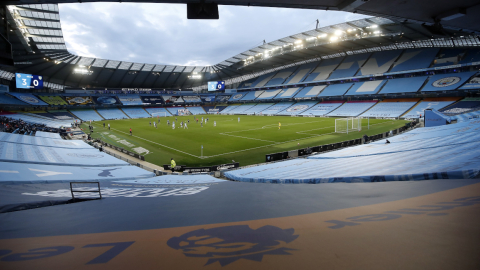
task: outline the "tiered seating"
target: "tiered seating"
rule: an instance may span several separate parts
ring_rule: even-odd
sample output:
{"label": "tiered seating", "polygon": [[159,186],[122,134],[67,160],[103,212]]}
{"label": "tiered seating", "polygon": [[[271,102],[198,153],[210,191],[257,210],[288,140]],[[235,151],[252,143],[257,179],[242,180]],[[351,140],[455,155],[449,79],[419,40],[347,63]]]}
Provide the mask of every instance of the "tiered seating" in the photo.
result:
{"label": "tiered seating", "polygon": [[100,108],[96,110],[103,118],[108,119],[128,119],[128,118],[120,109],[116,108]]}
{"label": "tiered seating", "polygon": [[441,74],[435,75],[430,77],[428,82],[421,90],[422,92],[431,91],[438,91],[455,90],[472,77],[477,72],[463,72],[461,73],[445,74]]}
{"label": "tiered seating", "polygon": [[479,62],[480,60],[480,49],[469,49],[466,54],[466,56],[458,63],[461,64],[476,62]]}
{"label": "tiered seating", "polygon": [[206,114],[205,110],[201,107],[199,106],[196,106],[192,107],[187,107],[187,108],[193,116],[194,115],[199,115]]}
{"label": "tiered seating", "polygon": [[255,106],[257,104],[246,104],[238,106],[237,107],[232,109],[229,113],[234,114],[244,114],[245,111]]}
{"label": "tiered seating", "polygon": [[415,105],[418,101],[418,99],[413,100],[407,99],[395,99],[393,100],[387,100],[383,102],[378,103],[378,104],[361,115],[361,117],[384,117],[395,118],[399,117]]}
{"label": "tiered seating", "polygon": [[4,94],[0,93],[0,104],[11,105],[27,105],[27,103],[21,101],[11,97]]}
{"label": "tiered seating", "polygon": [[42,101],[37,97],[32,94],[28,93],[21,93],[9,92],[9,95],[11,95],[17,98],[22,101],[31,105],[38,106],[47,106],[48,104]]}
{"label": "tiered seating", "polygon": [[455,120],[458,122],[463,122],[468,121],[473,119],[477,119],[480,118],[480,111],[474,111],[466,113],[465,113],[458,115],[457,115],[450,117],[451,120]]}
{"label": "tiered seating", "polygon": [[267,115],[273,115],[285,110],[294,104],[294,102],[281,102],[274,105],[263,111],[262,110],[262,114]]}
{"label": "tiered seating", "polygon": [[95,121],[99,121],[104,120],[95,110],[87,109],[85,110],[70,110],[70,112],[80,119],[84,121],[91,121],[89,120]]}
{"label": "tiered seating", "polygon": [[318,96],[340,96],[345,94],[353,85],[353,83],[345,83],[341,84],[333,84],[326,87]]}
{"label": "tiered seating", "polygon": [[165,109],[169,111],[168,112],[172,115],[176,115],[178,114],[178,110],[180,109],[183,110],[186,108],[182,107],[168,107]]}
{"label": "tiered seating", "polygon": [[480,148],[480,136],[477,131],[480,127],[480,120],[450,125],[416,129],[388,139],[392,142],[388,144],[382,141],[371,144],[351,147],[338,151],[313,156],[307,159],[296,159],[225,172],[226,177],[237,181],[275,183],[318,183],[341,182],[362,182],[418,180],[476,178],[479,174],[480,160],[477,159],[478,153],[471,150]]}
{"label": "tiered seating", "polygon": [[299,67],[295,66],[293,67],[287,68],[280,71],[268,81],[265,85],[265,86],[278,85],[283,84],[288,77],[292,75],[292,73]]}
{"label": "tiered seating", "polygon": [[426,99],[419,103],[413,108],[408,112],[401,117],[404,118],[419,118],[421,114],[423,117],[424,115],[424,110],[429,109],[434,109],[438,111],[439,110],[455,102],[455,100],[445,100],[437,99],[439,100],[433,99]]}
{"label": "tiered seating", "polygon": [[350,101],[345,103],[341,106],[332,112],[327,114],[328,116],[345,117],[354,117],[358,116],[376,104],[376,101]]}
{"label": "tiered seating", "polygon": [[245,92],[241,93],[237,93],[232,95],[228,101],[238,101],[242,99],[247,93]]}
{"label": "tiered seating", "polygon": [[302,82],[309,74],[318,64],[318,62],[313,62],[311,63],[304,64],[300,66],[299,66],[297,70],[286,80],[284,84],[292,84],[300,82]]}
{"label": "tiered seating", "polygon": [[139,95],[119,95],[118,98],[123,105],[128,105],[126,106],[133,105],[142,105],[143,103]]}
{"label": "tiered seating", "polygon": [[64,101],[61,96],[42,95],[38,95],[39,98],[45,102],[50,105],[68,105],[67,102]]}
{"label": "tiered seating", "polygon": [[258,96],[256,100],[266,100],[275,99],[273,98],[283,90],[277,89],[279,90],[267,90],[262,93]]}
{"label": "tiered seating", "polygon": [[455,65],[459,63],[460,59],[462,59],[466,52],[465,49],[449,49],[443,48],[445,49],[442,49],[433,63],[433,67],[446,66],[451,65]]}
{"label": "tiered seating", "polygon": [[26,122],[31,123],[40,124],[44,124],[49,127],[59,128],[60,127],[70,127],[73,120],[59,120],[53,119],[46,117],[40,117],[33,115],[35,114],[29,114],[19,113],[17,114],[9,114],[8,117],[14,119],[21,119]]}
{"label": "tiered seating", "polygon": [[155,107],[153,108],[145,108],[146,111],[153,117],[160,117],[171,116],[171,113],[169,111],[162,107],[160,108]]}
{"label": "tiered seating", "polygon": [[354,84],[345,95],[364,95],[377,94],[384,85],[386,81],[384,80],[379,80],[375,81],[369,81],[357,83]]}
{"label": "tiered seating", "polygon": [[299,102],[293,105],[287,109],[277,114],[278,115],[298,115],[303,112],[304,112],[319,102],[317,101],[302,101],[304,102]]}
{"label": "tiered seating", "polygon": [[361,66],[363,65],[370,55],[370,53],[363,53],[365,54],[348,55],[343,61],[332,73],[329,78],[330,79],[335,79],[340,78],[351,77],[355,76],[355,75]]}
{"label": "tiered seating", "polygon": [[142,107],[138,107],[134,108],[124,107],[126,108],[122,108],[123,112],[128,116],[131,118],[148,118],[152,116],[146,112]]}
{"label": "tiered seating", "polygon": [[231,105],[227,107],[220,112],[220,114],[230,114],[232,110],[238,107],[239,106],[241,105],[236,104],[238,105]]}
{"label": "tiered seating", "polygon": [[430,66],[439,50],[438,48],[430,48],[428,49],[408,49],[404,51],[404,52],[394,65],[390,72],[395,72],[427,68]]}
{"label": "tiered seating", "polygon": [[422,86],[428,78],[428,76],[422,76],[418,77],[415,77],[395,79],[388,80],[386,84],[380,92],[380,94],[397,93],[417,92]]}
{"label": "tiered seating", "polygon": [[466,113],[480,109],[480,98],[466,98],[453,105],[440,110],[439,111],[447,115],[456,115]]}
{"label": "tiered seating", "polygon": [[316,69],[311,72],[303,82],[307,82],[316,81],[326,80],[335,69],[340,63],[343,59],[344,58],[340,57],[338,58],[334,58],[330,59],[322,60]]}
{"label": "tiered seating", "polygon": [[60,120],[75,120],[74,116],[69,112],[65,110],[49,110],[48,112],[53,115],[54,115],[54,118]]}
{"label": "tiered seating", "polygon": [[242,101],[252,101],[254,100],[261,95],[264,91],[249,91],[246,95],[241,98]]}
{"label": "tiered seating", "polygon": [[305,87],[301,90],[299,91],[297,95],[295,95],[295,99],[302,98],[310,98],[315,97],[321,92],[325,89],[326,86],[325,85],[321,85],[319,86],[311,86]]}
{"label": "tiered seating", "polygon": [[394,62],[399,56],[402,50],[393,50],[389,51],[384,51],[376,52],[372,55],[361,69],[358,75],[368,75],[384,73],[388,71]]}
{"label": "tiered seating", "polygon": [[287,89],[282,89],[277,96],[274,97],[274,99],[287,99],[292,98],[299,92],[300,88],[289,88]]}
{"label": "tiered seating", "polygon": [[201,103],[202,101],[199,96],[182,96],[182,97],[186,104],[187,103]]}
{"label": "tiered seating", "polygon": [[336,109],[343,104],[343,101],[326,101],[320,103],[301,113],[298,115],[308,115],[319,116],[323,116],[331,112]]}
{"label": "tiered seating", "polygon": [[278,72],[273,72],[266,74],[262,75],[257,78],[251,83],[250,87],[261,87],[265,86],[265,84]]}
{"label": "tiered seating", "polygon": [[245,114],[258,114],[265,110],[274,105],[274,103],[262,103],[255,105],[255,106],[248,109],[243,112]]}

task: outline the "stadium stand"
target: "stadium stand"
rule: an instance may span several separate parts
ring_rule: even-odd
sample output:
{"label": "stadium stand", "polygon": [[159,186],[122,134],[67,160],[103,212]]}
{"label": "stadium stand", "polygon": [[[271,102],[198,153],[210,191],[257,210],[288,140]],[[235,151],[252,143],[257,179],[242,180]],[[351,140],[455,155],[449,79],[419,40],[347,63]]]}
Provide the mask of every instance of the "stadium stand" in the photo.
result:
{"label": "stadium stand", "polygon": [[378,103],[372,108],[367,111],[359,116],[364,117],[382,117],[395,118],[399,117],[415,105],[420,99],[392,99],[390,100],[385,100],[382,102]]}
{"label": "stadium stand", "polygon": [[339,57],[337,58],[327,59],[321,61],[317,68],[310,73],[304,80],[303,82],[308,82],[326,80],[330,75],[339,65],[343,59],[343,57]]}
{"label": "stadium stand", "polygon": [[465,98],[452,105],[439,110],[441,112],[445,114],[450,116],[467,113],[472,111],[479,110],[480,108],[480,98]]}
{"label": "stadium stand", "polygon": [[15,119],[20,119],[28,123],[35,124],[43,124],[47,126],[56,128],[65,127],[70,127],[72,122],[73,121],[65,120],[57,120],[45,117],[39,117],[32,114],[29,115],[24,113],[19,113],[15,114],[12,114],[6,115],[10,118]]}
{"label": "stadium stand", "polygon": [[477,74],[472,77],[462,86],[458,89],[465,90],[480,90],[480,74],[477,73]]}
{"label": "stadium stand", "polygon": [[230,95],[217,95],[215,101],[221,103],[227,102],[232,96]]}
{"label": "stadium stand", "polygon": [[356,83],[349,89],[347,93],[345,93],[346,96],[351,95],[364,95],[377,94],[380,90],[385,85],[386,81],[384,80],[378,80],[376,81],[368,81],[364,82]]}
{"label": "stadium stand", "polygon": [[17,99],[11,97],[5,94],[1,94],[0,92],[0,104],[5,105],[26,105],[28,104]]}
{"label": "stadium stand", "polygon": [[441,110],[443,108],[453,103],[459,99],[457,98],[426,98],[419,103],[409,111],[403,115],[402,114],[402,118],[419,118],[421,114],[423,117],[424,115],[424,110],[429,109]]}
{"label": "stadium stand", "polygon": [[433,67],[438,67],[442,66],[455,65],[459,63],[462,58],[466,55],[466,53],[465,49],[449,49],[445,48],[440,51],[438,55],[433,62]]}
{"label": "stadium stand", "polygon": [[182,97],[186,104],[187,103],[201,103],[202,101],[199,96],[182,96]]}
{"label": "stadium stand", "polygon": [[473,111],[471,112],[465,113],[457,115],[451,116],[450,118],[451,120],[455,120],[458,122],[463,122],[480,118],[480,111]]}
{"label": "stadium stand", "polygon": [[38,98],[32,94],[28,93],[20,93],[10,92],[9,95],[11,95],[24,102],[31,105],[38,106],[47,106],[48,104],[42,101]]}
{"label": "stadium stand", "polygon": [[430,77],[428,82],[421,90],[422,92],[433,91],[440,91],[455,90],[477,73],[475,72],[461,72],[463,73],[442,74],[434,75]]}
{"label": "stadium stand", "polygon": [[387,51],[375,52],[368,60],[363,67],[359,71],[358,75],[369,75],[385,73],[390,69],[392,65],[399,56],[403,50],[390,50],[392,51]]}
{"label": "stadium stand", "polygon": [[153,117],[160,117],[171,116],[171,114],[166,108],[160,107],[148,107],[144,109]]}
{"label": "stadium stand", "polygon": [[250,87],[254,88],[255,87],[261,87],[265,86],[265,84],[278,72],[270,72],[272,73],[265,74],[260,76],[255,80],[251,83]]}
{"label": "stadium stand", "polygon": [[54,116],[52,117],[59,120],[75,120],[76,118],[69,112],[65,110],[48,110],[48,114],[49,113]]}
{"label": "stadium stand", "polygon": [[339,66],[333,71],[328,79],[334,79],[351,77],[355,76],[355,75],[360,68],[370,56],[370,53],[366,53],[364,54],[350,55],[346,57],[345,58]]}
{"label": "stadium stand", "polygon": [[369,100],[365,101],[349,101],[345,103],[341,106],[335,110],[327,114],[327,116],[346,117],[354,117],[358,116],[373,106],[377,103],[377,101]]}
{"label": "stadium stand", "polygon": [[[42,131],[36,131],[35,136],[38,137],[53,139],[62,140],[60,141],[54,141],[54,145],[55,143],[56,147],[61,147],[58,145],[80,145],[80,146],[85,144],[70,141],[66,141],[62,139],[59,133],[48,132]],[[44,140],[43,140],[44,142],[46,141]]]}
{"label": "stadium stand", "polygon": [[254,107],[257,104],[251,103],[249,104],[245,104],[238,106],[234,108],[229,111],[228,112],[228,113],[233,114],[245,114],[245,111],[249,109]]}
{"label": "stadium stand", "polygon": [[433,61],[439,50],[438,48],[429,48],[427,49],[407,49],[394,64],[390,72],[396,72],[426,68],[430,67],[430,66]]}
{"label": "stadium stand", "polygon": [[0,132],[0,141],[3,142],[15,143],[19,144],[44,146],[61,148],[78,149],[91,149],[92,147],[84,142],[79,140],[63,140],[58,133],[44,132],[40,131],[36,131],[35,136],[27,136],[19,134],[8,133],[4,132]]}
{"label": "stadium stand", "polygon": [[247,93],[243,92],[245,93],[237,93],[232,95],[228,101],[238,101],[242,99]]}
{"label": "stadium stand", "polygon": [[314,106],[314,105],[318,103],[317,101],[300,101],[302,102],[297,102],[297,103],[291,106],[287,109],[279,113],[276,114],[278,115],[298,115],[303,112]]}
{"label": "stadium stand", "polygon": [[343,101],[325,101],[320,103],[301,113],[298,115],[308,115],[319,116],[323,116],[331,112],[336,109],[344,103]]}
{"label": "stadium stand", "polygon": [[285,110],[294,104],[294,102],[281,102],[274,105],[263,111],[262,112],[263,115],[273,115]]}
{"label": "stadium stand", "polygon": [[203,110],[205,109],[199,106],[193,106],[191,107],[186,107],[192,115],[197,115],[206,114],[205,110]]}
{"label": "stadium stand", "polygon": [[97,111],[104,119],[128,119],[128,116],[119,109],[117,108],[98,108]]}
{"label": "stadium stand", "polygon": [[353,83],[345,83],[341,84],[335,84],[329,85],[318,95],[319,97],[334,96],[341,96],[345,94],[353,85]]}
{"label": "stadium stand", "polygon": [[128,117],[133,118],[148,118],[152,116],[146,112],[142,107],[126,107],[122,108],[122,110]]}
{"label": "stadium stand", "polygon": [[459,63],[459,64],[463,64],[475,62],[479,62],[480,60],[480,49],[469,49],[466,54],[464,58]]}
{"label": "stadium stand", "polygon": [[299,66],[297,70],[283,83],[285,84],[293,84],[298,83],[303,81],[318,64],[318,62],[314,62],[305,64]]}
{"label": "stadium stand", "polygon": [[281,89],[279,93],[273,98],[276,99],[288,99],[293,97],[299,92],[300,88],[288,88],[286,89]]}
{"label": "stadium stand", "polygon": [[71,109],[70,112],[73,114],[78,118],[84,121],[91,121],[89,120],[95,121],[99,121],[104,120],[95,110],[89,109],[74,109],[76,110]]}
{"label": "stadium stand", "polygon": [[248,91],[246,95],[241,98],[241,101],[252,101],[259,97],[264,91]]}
{"label": "stadium stand", "polygon": [[[472,163],[472,158],[478,155],[475,151],[468,150],[480,147],[478,139],[478,130],[480,130],[480,120],[474,121],[470,120],[462,123],[428,128],[416,129],[389,139],[391,143],[386,145],[384,141],[372,144],[355,146],[338,151],[313,156],[307,159],[297,159],[226,172],[226,177],[239,181],[265,183],[313,183],[350,182],[363,182],[437,179],[436,175],[442,175],[442,178],[450,179],[463,178],[473,178],[479,176],[478,161]],[[460,140],[452,140],[449,135],[463,135]],[[427,139],[431,143],[424,143]]]}
{"label": "stadium stand", "polygon": [[139,95],[119,95],[118,98],[122,104],[128,106],[137,105],[142,105],[143,103]]}
{"label": "stadium stand", "polygon": [[[292,67],[284,69],[275,74],[265,85],[266,86],[279,85],[283,84],[286,80],[288,78],[296,71],[298,67],[296,66],[294,67]],[[258,85],[256,86],[260,86],[262,85]]]}
{"label": "stadium stand", "polygon": [[184,107],[168,107],[165,109],[169,111],[168,112],[172,115],[178,115],[178,110],[183,110],[186,108]]}
{"label": "stadium stand", "polygon": [[380,92],[380,94],[399,93],[407,93],[418,92],[428,78],[428,76],[421,76],[419,77],[414,77],[394,79],[388,80],[388,81],[385,85]]}
{"label": "stadium stand", "polygon": [[228,106],[219,113],[224,114],[230,114],[230,110],[231,111],[241,105],[237,104],[232,104],[234,105],[230,105]]}
{"label": "stadium stand", "polygon": [[297,99],[308,98],[312,98],[317,96],[324,90],[326,86],[325,85],[321,85],[319,86],[310,86],[302,88],[302,90],[298,91],[298,95],[297,93],[294,98]]}
{"label": "stadium stand", "polygon": [[265,110],[274,105],[274,103],[260,103],[244,111],[243,113],[248,115],[249,114],[258,114]]}
{"label": "stadium stand", "polygon": [[267,100],[274,99],[276,95],[277,95],[283,90],[277,89],[279,90],[266,90],[258,96],[256,100]]}

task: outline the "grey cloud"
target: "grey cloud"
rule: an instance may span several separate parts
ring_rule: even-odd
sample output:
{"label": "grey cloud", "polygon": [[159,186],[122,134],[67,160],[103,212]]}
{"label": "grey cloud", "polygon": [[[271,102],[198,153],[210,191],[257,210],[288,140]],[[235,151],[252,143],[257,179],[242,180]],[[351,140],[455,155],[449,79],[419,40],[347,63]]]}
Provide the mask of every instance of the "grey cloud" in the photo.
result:
{"label": "grey cloud", "polygon": [[[260,45],[264,39],[268,42],[314,28],[316,19],[320,19],[320,25],[324,26],[344,22],[347,18],[352,20],[352,14],[340,12],[292,9],[220,6],[220,21],[187,20],[185,7],[166,4],[103,4],[83,4],[66,4],[60,6],[61,24],[71,26],[76,24],[78,31],[68,33],[67,46],[72,53],[77,53],[72,49],[74,44],[81,44],[89,52],[99,58],[145,63],[181,65],[192,63],[213,65],[251,48]],[[354,15],[356,20],[365,16]]]}

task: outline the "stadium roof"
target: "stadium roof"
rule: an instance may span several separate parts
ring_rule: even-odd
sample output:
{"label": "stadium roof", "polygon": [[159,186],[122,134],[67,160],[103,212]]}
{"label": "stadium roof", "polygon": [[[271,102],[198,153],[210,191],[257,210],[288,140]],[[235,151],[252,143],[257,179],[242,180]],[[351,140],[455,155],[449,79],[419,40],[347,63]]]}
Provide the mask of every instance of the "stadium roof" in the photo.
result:
{"label": "stadium roof", "polygon": [[[159,65],[152,63],[137,63],[77,56],[68,52],[63,38],[57,4],[30,4],[24,5],[9,6],[8,20],[16,34],[18,40],[14,45],[14,62],[24,72],[42,75],[51,82],[76,87],[139,88],[192,88],[201,89],[209,80],[226,80],[228,84],[239,82],[269,71],[291,65],[297,65],[308,62],[345,55],[375,51],[410,48],[435,47],[467,47],[480,45],[474,29],[465,30],[446,27],[442,28],[425,26],[408,20],[399,21],[392,17],[392,19],[375,17],[314,29],[267,43],[238,54],[212,66],[181,66]],[[296,1],[296,3],[319,2],[330,2],[328,1]],[[442,5],[444,1],[435,1],[436,5]],[[405,1],[410,6],[412,1]],[[457,20],[465,15],[452,20]]]}

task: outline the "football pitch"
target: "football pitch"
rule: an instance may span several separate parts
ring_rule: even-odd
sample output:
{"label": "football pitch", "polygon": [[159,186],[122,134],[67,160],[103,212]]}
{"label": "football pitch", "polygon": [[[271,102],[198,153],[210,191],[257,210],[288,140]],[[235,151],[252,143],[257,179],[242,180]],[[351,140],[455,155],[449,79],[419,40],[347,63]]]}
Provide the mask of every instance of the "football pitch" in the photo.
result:
{"label": "football pitch", "polygon": [[[194,166],[206,166],[230,163],[234,160],[242,166],[265,162],[265,155],[268,154],[338,142],[361,138],[364,134],[372,135],[398,128],[404,125],[408,121],[398,120],[370,119],[369,129],[367,119],[362,119],[362,132],[340,133],[335,133],[335,118],[275,116],[215,115],[197,115],[193,116],[177,116],[161,117],[156,129],[153,124],[158,118],[151,118],[97,121],[93,123],[94,129],[92,137],[145,156],[146,161],[158,165],[169,164],[172,157],[178,165]],[[187,122],[188,129],[180,128],[180,121]],[[209,118],[208,122],[201,125],[201,118]],[[88,132],[88,124],[83,123],[82,128]],[[176,120],[176,127],[172,130],[172,123]],[[128,132],[131,127],[133,135]],[[166,125],[168,119],[171,125]],[[199,118],[198,124],[194,119]],[[108,124],[112,126],[108,131]],[[279,130],[279,121],[282,127]]]}

